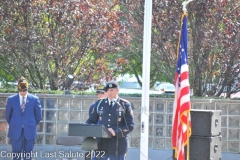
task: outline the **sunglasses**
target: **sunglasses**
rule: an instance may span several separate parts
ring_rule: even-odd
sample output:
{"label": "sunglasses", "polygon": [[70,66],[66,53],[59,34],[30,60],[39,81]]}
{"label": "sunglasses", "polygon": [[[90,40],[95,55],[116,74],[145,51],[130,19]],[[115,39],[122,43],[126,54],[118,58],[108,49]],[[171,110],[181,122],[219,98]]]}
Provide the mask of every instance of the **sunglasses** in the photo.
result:
{"label": "sunglasses", "polygon": [[28,90],[26,89],[22,89],[24,90],[19,90],[19,92],[26,92]]}

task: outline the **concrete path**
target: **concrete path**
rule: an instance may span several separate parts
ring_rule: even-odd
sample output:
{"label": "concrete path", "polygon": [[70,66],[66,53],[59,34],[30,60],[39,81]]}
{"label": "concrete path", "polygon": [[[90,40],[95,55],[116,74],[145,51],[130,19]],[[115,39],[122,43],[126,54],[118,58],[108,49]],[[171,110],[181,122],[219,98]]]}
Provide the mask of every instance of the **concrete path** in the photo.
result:
{"label": "concrete path", "polygon": [[[33,152],[34,160],[68,160],[68,159],[71,155],[76,157],[71,160],[84,160],[83,155],[84,155],[84,151],[83,150],[82,151],[80,145],[79,147],[75,146],[36,146]],[[149,149],[148,156],[147,158],[146,156],[146,160],[172,160],[172,150],[159,150]],[[130,148],[127,154],[127,156],[126,160],[140,160],[140,149],[138,148]],[[0,145],[0,160],[10,160],[9,155],[11,154],[10,150],[11,150],[10,146]],[[240,160],[240,154],[232,153],[222,153],[222,160]]]}

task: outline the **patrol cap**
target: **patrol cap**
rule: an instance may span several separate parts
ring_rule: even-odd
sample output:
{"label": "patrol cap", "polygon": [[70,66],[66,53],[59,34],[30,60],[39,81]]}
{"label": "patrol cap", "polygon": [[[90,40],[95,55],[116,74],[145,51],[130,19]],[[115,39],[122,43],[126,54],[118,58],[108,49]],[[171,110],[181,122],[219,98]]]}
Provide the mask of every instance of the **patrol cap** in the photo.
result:
{"label": "patrol cap", "polygon": [[28,88],[28,84],[27,80],[23,77],[21,77],[18,81],[18,90],[27,90]]}
{"label": "patrol cap", "polygon": [[118,88],[118,83],[115,81],[110,81],[106,83],[105,91],[106,91],[110,88]]}
{"label": "patrol cap", "polygon": [[105,91],[105,86],[103,85],[99,85],[97,88],[96,92],[98,92],[96,93],[100,92],[104,93]]}

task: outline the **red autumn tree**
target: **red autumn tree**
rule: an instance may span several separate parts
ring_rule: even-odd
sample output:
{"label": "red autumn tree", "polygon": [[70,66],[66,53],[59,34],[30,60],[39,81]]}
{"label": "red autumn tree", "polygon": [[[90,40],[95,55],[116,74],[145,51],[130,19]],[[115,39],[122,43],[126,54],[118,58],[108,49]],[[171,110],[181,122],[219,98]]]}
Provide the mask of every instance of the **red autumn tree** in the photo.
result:
{"label": "red autumn tree", "polygon": [[106,58],[106,54],[113,54],[129,44],[131,37],[129,31],[130,23],[127,18],[123,19],[121,11],[117,1],[109,2],[102,0],[95,1],[93,0],[88,1],[56,0],[45,0],[19,1],[9,0],[1,3],[1,13],[0,17],[1,21],[1,43],[0,62],[2,70],[7,73],[12,75],[17,79],[21,74],[29,79],[33,87],[40,88],[44,88],[44,84],[49,81],[51,89],[56,90],[64,82],[66,75],[70,74],[74,75],[75,79],[84,82],[91,83],[103,79],[111,79],[114,72]]}

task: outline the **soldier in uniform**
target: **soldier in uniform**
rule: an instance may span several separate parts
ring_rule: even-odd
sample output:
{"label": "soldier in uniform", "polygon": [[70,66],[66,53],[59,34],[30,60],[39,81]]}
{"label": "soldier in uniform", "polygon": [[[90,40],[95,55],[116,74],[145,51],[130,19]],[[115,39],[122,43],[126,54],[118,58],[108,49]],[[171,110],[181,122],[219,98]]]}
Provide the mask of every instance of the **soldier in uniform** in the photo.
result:
{"label": "soldier in uniform", "polygon": [[[105,98],[106,98],[105,86],[103,85],[99,85],[97,88],[96,92],[98,100]],[[95,105],[95,103],[94,103],[90,106],[89,111],[89,118],[91,115],[91,113],[93,113]],[[93,155],[94,156],[90,159],[93,160],[99,160],[99,158]],[[101,152],[96,150],[96,151],[94,152],[99,153]],[[97,139],[97,141],[100,141],[100,139]],[[98,123],[99,125],[99,120]]]}
{"label": "soldier in uniform", "polygon": [[134,129],[134,122],[133,113],[130,102],[126,100],[119,97],[118,94],[119,90],[117,82],[113,81],[109,81],[106,85],[105,89],[107,98],[98,100],[95,104],[94,110],[91,114],[90,118],[85,123],[91,124],[95,124],[99,123],[104,125],[110,132],[112,134],[112,138],[102,138],[98,143],[98,149],[102,154],[99,156],[103,156],[99,159],[104,160],[125,160],[125,156],[127,151],[128,141],[127,137],[130,132]]}
{"label": "soldier in uniform", "polygon": [[[96,92],[98,100],[101,99],[106,98],[105,90],[105,86],[103,85],[99,85],[97,88]],[[89,118],[91,114],[94,110],[95,103],[94,103],[90,106],[89,111]]]}

